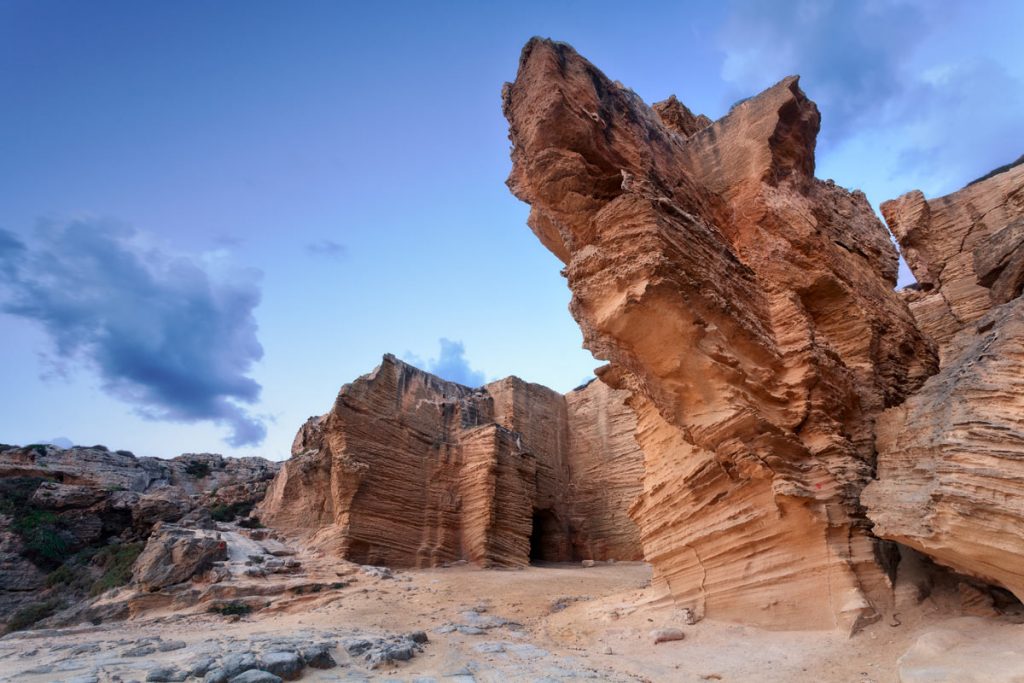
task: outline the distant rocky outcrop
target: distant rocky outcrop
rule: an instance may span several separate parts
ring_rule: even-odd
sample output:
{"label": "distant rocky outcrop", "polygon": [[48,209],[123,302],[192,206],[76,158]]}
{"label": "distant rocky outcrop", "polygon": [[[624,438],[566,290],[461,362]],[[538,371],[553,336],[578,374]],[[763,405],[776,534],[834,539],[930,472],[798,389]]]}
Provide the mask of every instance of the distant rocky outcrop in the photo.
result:
{"label": "distant rocky outcrop", "polygon": [[645,454],[644,494],[631,510],[657,581],[681,604],[699,614],[777,627],[855,628],[878,617],[890,602],[891,547],[873,536],[859,497],[875,470],[875,419],[884,409],[902,403],[936,368],[933,348],[896,292],[897,252],[864,195],[814,178],[819,113],[793,76],[738,104],[715,123],[692,113],[673,98],[652,108],[562,43],[533,38],[523,50],[515,82],[505,85],[502,102],[510,127],[513,167],[508,183],[514,194],[531,205],[529,225],[542,243],[562,261],[572,295],[571,311],[580,325],[587,348],[610,363],[597,373],[608,386],[628,392],[637,417],[637,438]]}
{"label": "distant rocky outcrop", "polygon": [[[133,580],[133,564],[141,552],[164,556],[139,564],[149,572],[170,572],[176,577],[188,572],[186,563],[172,569],[166,565],[172,549],[162,550],[162,543],[147,543],[154,527],[170,521],[192,526],[209,526],[212,517],[223,520],[246,515],[262,497],[281,464],[258,458],[227,458],[214,454],[187,454],[168,460],[135,456],[127,451],[111,451],[103,446],[60,448],[46,443],[24,447],[0,446],[0,626],[21,608],[49,604],[51,613]],[[144,577],[147,587],[160,583]]]}
{"label": "distant rocky outcrop", "polygon": [[638,531],[625,512],[640,491],[642,456],[633,437],[635,418],[624,402],[625,396],[596,381],[565,396],[547,388],[512,377],[474,389],[443,380],[388,355],[375,371],[343,387],[330,414],[307,421],[296,437],[293,457],[283,465],[257,512],[267,524],[355,562],[420,568],[464,560],[484,566],[523,566],[532,560],[641,559]]}
{"label": "distant rocky outcrop", "polygon": [[1024,165],[1012,165],[949,195],[928,201],[917,191],[882,205],[882,210],[898,239],[920,285],[906,294],[921,328],[934,338],[941,350],[941,369],[912,398],[882,415],[878,427],[878,481],[865,490],[863,498],[877,535],[904,543],[958,571],[1005,588],[1024,600],[1024,369],[1024,200]]}

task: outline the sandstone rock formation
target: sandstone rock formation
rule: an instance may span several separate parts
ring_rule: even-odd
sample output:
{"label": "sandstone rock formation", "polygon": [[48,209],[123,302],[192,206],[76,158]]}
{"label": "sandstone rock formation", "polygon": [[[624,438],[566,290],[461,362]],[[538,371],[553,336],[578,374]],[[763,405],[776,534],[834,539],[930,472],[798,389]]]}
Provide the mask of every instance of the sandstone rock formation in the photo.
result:
{"label": "sandstone rock formation", "polygon": [[475,389],[448,382],[387,355],[375,371],[342,388],[330,413],[307,422],[296,437],[294,454],[274,481],[257,513],[268,524],[293,535],[308,536],[314,545],[359,563],[423,567],[465,559],[483,566],[522,566],[532,560],[641,559],[638,532],[624,511],[640,491],[643,459],[633,438],[634,417],[623,401],[624,395],[596,382],[564,396],[544,387],[512,377]]}
{"label": "sandstone rock formation", "polygon": [[582,328],[587,349],[610,363],[598,374],[610,387],[628,391],[638,420],[637,437],[645,455],[644,494],[631,511],[639,526],[645,556],[676,602],[707,615],[780,627],[855,627],[875,618],[890,598],[885,567],[887,548],[871,536],[858,496],[874,472],[875,417],[885,408],[899,404],[935,370],[934,353],[903,302],[894,292],[898,255],[863,194],[813,178],[818,111],[792,77],[739,104],[714,124],[694,115],[673,99],[648,108],[633,92],[612,81],[565,44],[533,38],[523,50],[515,83],[505,85],[503,100],[513,146],[510,189],[531,206],[529,224],[542,243],[562,261],[573,297],[570,310]]}
{"label": "sandstone rock formation", "polygon": [[908,291],[909,304],[920,327],[941,346],[944,366],[948,364],[945,356],[952,337],[966,326],[976,321],[994,306],[1019,297],[1024,284],[1024,163],[972,184],[960,191],[928,201],[919,190],[881,204],[881,210],[901,246],[906,259],[918,282],[917,289]]}
{"label": "sandstone rock formation", "polygon": [[1024,442],[1024,299],[1019,298],[1024,281],[1024,249],[1024,165],[1018,165],[942,198],[926,201],[918,191],[881,206],[919,281],[919,290],[909,292],[910,305],[922,329],[932,335],[941,347],[941,371],[927,381],[917,394],[884,414],[878,424],[878,481],[867,488],[862,496],[878,535],[916,548],[952,569],[1004,587],[1024,600]]}

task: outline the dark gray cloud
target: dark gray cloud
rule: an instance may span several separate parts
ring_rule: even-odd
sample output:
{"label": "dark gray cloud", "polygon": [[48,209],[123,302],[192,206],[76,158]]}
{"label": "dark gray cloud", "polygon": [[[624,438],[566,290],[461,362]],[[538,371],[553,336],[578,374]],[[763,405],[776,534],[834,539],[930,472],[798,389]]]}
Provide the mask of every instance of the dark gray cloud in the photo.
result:
{"label": "dark gray cloud", "polygon": [[346,250],[345,246],[337,242],[328,239],[325,239],[310,243],[305,246],[307,252],[314,255],[332,258],[341,258],[346,254]]}
{"label": "dark gray cloud", "polygon": [[255,272],[215,279],[199,261],[143,245],[141,234],[129,227],[108,221],[90,220],[40,224],[31,243],[23,243],[9,233],[0,233],[0,268],[7,274],[0,286],[2,311],[39,323],[53,343],[55,359],[66,362],[83,362],[97,371],[107,392],[131,404],[139,414],[151,419],[191,422],[213,421],[230,427],[227,442],[236,447],[261,443],[266,435],[265,425],[238,404],[256,404],[262,387],[247,374],[263,353],[253,312],[261,299]]}
{"label": "dark gray cloud", "polygon": [[930,194],[947,192],[1024,152],[1024,83],[991,58],[983,30],[997,30],[990,25],[965,30],[960,24],[975,17],[971,6],[962,2],[934,3],[917,0],[827,1],[782,3],[735,0],[719,38],[725,54],[722,75],[735,86],[735,97],[751,95],[790,73],[801,74],[801,85],[823,112],[819,149],[826,162],[830,153],[847,155],[839,166],[854,163],[862,167],[857,177],[841,179],[849,183],[873,183],[889,193],[873,198],[878,202],[919,186]]}
{"label": "dark gray cloud", "polygon": [[906,2],[856,2],[836,1],[775,3],[752,0],[735,0],[721,36],[726,55],[722,74],[738,87],[738,96],[747,97],[791,74],[801,74],[803,87],[821,107],[824,123],[822,137],[842,138],[864,117],[870,115],[902,91],[902,63],[913,48],[927,33],[931,18],[921,6]]}
{"label": "dark gray cloud", "polygon": [[411,364],[434,374],[446,380],[474,388],[483,385],[486,381],[485,374],[481,371],[473,370],[470,366],[465,354],[464,344],[460,341],[455,341],[444,338],[440,338],[440,353],[438,357],[425,361],[414,354],[408,353],[404,354],[404,359]]}

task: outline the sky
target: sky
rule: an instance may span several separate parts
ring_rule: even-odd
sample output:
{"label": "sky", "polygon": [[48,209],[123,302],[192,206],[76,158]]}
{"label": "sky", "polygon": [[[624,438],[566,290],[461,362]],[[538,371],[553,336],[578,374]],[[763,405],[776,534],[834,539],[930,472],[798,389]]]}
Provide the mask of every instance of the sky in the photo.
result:
{"label": "sky", "polygon": [[283,459],[301,422],[328,409],[341,386],[374,368],[387,351],[452,380],[477,385],[513,374],[565,392],[586,380],[596,365],[567,309],[570,296],[557,262],[524,225],[529,208],[508,193],[509,144],[499,96],[503,82],[514,78],[520,48],[534,34],[562,40],[651,103],[674,93],[692,109],[717,119],[734,103],[795,72],[823,114],[816,174],[866,193],[873,206],[915,188],[932,197],[945,194],[1024,153],[1024,54],[1018,46],[1024,3],[931,1],[654,3],[583,1],[494,3],[189,0],[171,2],[0,0],[0,442],[24,444],[59,438],[163,457],[202,451]]}

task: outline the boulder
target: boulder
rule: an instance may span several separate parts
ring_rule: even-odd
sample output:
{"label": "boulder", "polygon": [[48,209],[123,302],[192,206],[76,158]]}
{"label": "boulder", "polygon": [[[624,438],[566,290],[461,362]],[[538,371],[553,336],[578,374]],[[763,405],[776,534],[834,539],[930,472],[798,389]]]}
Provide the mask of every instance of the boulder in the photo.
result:
{"label": "boulder", "polygon": [[155,591],[168,586],[186,581],[197,573],[206,569],[214,562],[227,559],[227,546],[218,533],[199,529],[189,529],[167,524],[160,524],[149,538],[144,549],[133,565],[132,574],[135,583],[144,590]]}

